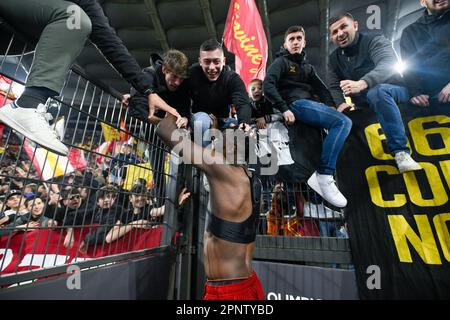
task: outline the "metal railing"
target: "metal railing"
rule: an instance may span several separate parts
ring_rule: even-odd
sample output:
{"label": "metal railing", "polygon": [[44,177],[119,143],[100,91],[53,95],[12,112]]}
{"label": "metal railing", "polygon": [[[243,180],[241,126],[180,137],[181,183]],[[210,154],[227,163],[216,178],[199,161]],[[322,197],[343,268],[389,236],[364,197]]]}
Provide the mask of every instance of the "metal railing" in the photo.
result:
{"label": "metal railing", "polygon": [[[81,269],[97,267],[105,264],[136,258],[168,250],[174,240],[176,219],[174,204],[178,166],[170,161],[171,156],[155,135],[153,125],[128,116],[128,110],[117,94],[111,92],[104,84],[87,78],[81,69],[74,65],[68,75],[59,96],[47,102],[48,110],[54,120],[52,124],[70,150],[66,158],[49,152],[2,124],[2,135],[0,143],[0,211],[2,224],[0,228],[0,285],[4,287],[66,273],[69,265],[75,264]],[[29,42],[0,22],[2,33],[3,45],[0,54],[0,73],[2,85],[0,92],[0,107],[19,97],[32,62],[33,52]]]}

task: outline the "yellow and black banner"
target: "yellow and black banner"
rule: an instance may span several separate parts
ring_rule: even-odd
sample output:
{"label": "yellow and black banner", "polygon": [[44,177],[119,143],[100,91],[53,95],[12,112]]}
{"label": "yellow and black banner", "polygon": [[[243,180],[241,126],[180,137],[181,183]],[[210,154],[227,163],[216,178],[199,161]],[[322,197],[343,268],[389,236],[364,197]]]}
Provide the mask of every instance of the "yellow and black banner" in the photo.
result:
{"label": "yellow and black banner", "polygon": [[394,159],[387,147],[386,138],[373,112],[361,109],[347,113],[353,122],[353,127],[338,162],[337,173],[338,182],[341,192],[348,198],[348,205],[344,212],[348,222],[351,247],[356,273],[360,298],[365,299],[450,299],[450,108],[448,104],[424,108],[407,105],[400,107],[412,156],[422,166],[424,170],[400,174]]}

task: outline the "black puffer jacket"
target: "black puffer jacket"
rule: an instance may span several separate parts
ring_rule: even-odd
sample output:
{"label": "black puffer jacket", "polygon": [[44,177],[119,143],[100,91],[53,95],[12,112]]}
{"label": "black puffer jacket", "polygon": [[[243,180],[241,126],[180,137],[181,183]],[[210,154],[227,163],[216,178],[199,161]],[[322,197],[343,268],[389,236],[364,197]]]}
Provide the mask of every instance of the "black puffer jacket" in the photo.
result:
{"label": "black puffer jacket", "polygon": [[266,77],[263,83],[263,89],[265,97],[278,109],[282,112],[288,111],[288,105],[299,99],[307,99],[316,100],[315,96],[319,97],[320,101],[329,106],[335,106],[330,93],[325,85],[316,72],[313,66],[306,61],[306,55],[303,51],[301,54],[290,54],[286,49],[281,49],[276,58],[268,69]]}

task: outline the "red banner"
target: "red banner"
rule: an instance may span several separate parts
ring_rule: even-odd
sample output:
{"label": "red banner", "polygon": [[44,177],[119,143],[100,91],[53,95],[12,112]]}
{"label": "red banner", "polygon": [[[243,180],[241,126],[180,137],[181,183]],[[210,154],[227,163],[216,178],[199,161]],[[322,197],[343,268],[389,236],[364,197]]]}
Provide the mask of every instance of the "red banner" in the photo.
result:
{"label": "red banner", "polygon": [[96,226],[80,228],[76,228],[74,234],[74,244],[71,249],[67,249],[63,245],[66,233],[64,230],[37,229],[29,232],[17,232],[10,236],[4,236],[0,238],[0,274],[5,274],[67,264],[73,262],[78,262],[95,258],[116,254],[152,248],[160,245],[161,241],[163,228],[160,224],[148,230],[138,229],[134,229],[119,239],[109,244],[105,243],[90,246],[85,254],[78,250],[80,242],[85,238],[86,234],[95,229]]}
{"label": "red banner", "polygon": [[225,45],[229,51],[235,54],[235,65],[236,71],[241,77],[247,87],[251,80],[257,78],[263,80],[266,72],[266,65],[268,54],[268,48],[267,41],[262,22],[254,0],[231,0],[223,37]]}

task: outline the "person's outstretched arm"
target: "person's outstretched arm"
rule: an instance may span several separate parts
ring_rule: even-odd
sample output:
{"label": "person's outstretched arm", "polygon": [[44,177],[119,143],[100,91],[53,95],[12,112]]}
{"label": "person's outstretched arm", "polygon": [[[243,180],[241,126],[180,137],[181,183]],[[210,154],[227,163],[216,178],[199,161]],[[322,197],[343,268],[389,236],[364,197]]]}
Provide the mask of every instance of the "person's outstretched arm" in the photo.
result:
{"label": "person's outstretched arm", "polygon": [[204,148],[192,142],[187,131],[182,129],[177,129],[176,122],[176,118],[172,115],[168,115],[160,122],[156,130],[156,133],[161,139],[172,151],[180,156],[186,164],[191,164],[203,171],[209,176],[212,175],[217,175],[221,172],[226,171],[229,166],[225,165],[223,154],[207,148]]}

